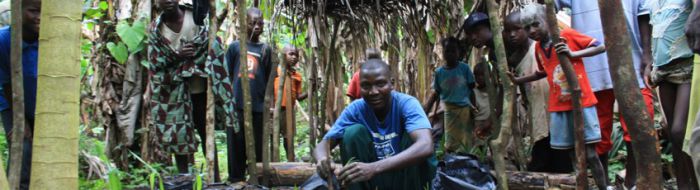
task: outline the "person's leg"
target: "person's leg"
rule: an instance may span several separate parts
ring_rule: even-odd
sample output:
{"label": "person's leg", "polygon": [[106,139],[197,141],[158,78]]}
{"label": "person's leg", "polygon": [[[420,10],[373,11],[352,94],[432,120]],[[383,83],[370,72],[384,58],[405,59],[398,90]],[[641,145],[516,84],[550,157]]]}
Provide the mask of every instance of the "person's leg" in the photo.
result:
{"label": "person's leg", "polygon": [[264,127],[263,122],[263,113],[259,112],[253,112],[253,120],[254,134],[255,141],[254,139],[255,144],[256,162],[262,162],[262,153],[263,147],[262,138],[263,134],[262,132]]}
{"label": "person's leg", "polygon": [[594,179],[598,188],[602,190],[606,189],[607,187],[608,182],[607,175],[604,174],[604,170],[596,151],[596,145],[595,143],[593,144],[587,144],[586,147],[586,159],[588,167],[592,172],[593,176]]}
{"label": "person's leg", "polygon": [[686,167],[692,165],[692,160],[686,153],[682,151],[682,146],[687,122],[689,105],[689,97],[691,86],[689,83],[677,85],[674,111],[674,115],[667,115],[667,119],[669,119],[670,132],[670,137],[672,145],[672,152],[677,180],[679,189],[698,189],[697,182],[693,169],[690,167]]}
{"label": "person's leg", "polygon": [[233,183],[243,181],[245,181],[246,159],[246,149],[244,137],[244,124],[243,111],[237,111],[238,117],[238,121],[240,129],[238,133],[235,133],[233,128],[230,127],[226,128],[227,138],[227,149],[229,181]]}
{"label": "person's leg", "polygon": [[280,128],[284,141],[284,146],[286,154],[287,160],[288,162],[292,162],[295,161],[294,148],[294,130],[293,125],[287,123],[286,114],[286,110],[282,109],[280,113]]}
{"label": "person's leg", "polygon": [[175,159],[176,166],[180,174],[184,174],[189,173],[190,158],[189,160],[190,155],[189,154],[181,155],[176,155],[178,154],[174,155]]}
{"label": "person's leg", "polygon": [[[597,115],[600,126],[601,140],[596,146],[596,153],[597,153],[606,175],[607,177],[608,165],[608,153],[612,147],[612,143],[611,139],[614,110],[615,97],[613,89],[604,90],[595,92],[595,96],[598,101],[595,107],[597,112]],[[605,179],[610,179],[606,177]]]}
{"label": "person's leg", "polygon": [[[192,101],[192,105],[193,113],[192,111],[194,126],[202,142],[200,143],[205,157],[207,152],[206,145],[207,138],[206,133],[206,97],[207,93],[202,93],[198,94],[191,94]],[[215,142],[214,149],[214,181],[217,182],[221,181],[219,172],[218,157],[216,154],[217,151]]]}
{"label": "person's leg", "polygon": [[469,108],[460,106],[450,105],[446,103],[445,106],[445,134],[445,151],[450,153],[455,152],[468,153],[469,149],[471,149],[473,144],[472,139],[474,138],[473,133],[473,127],[469,123],[470,119],[470,115]]}

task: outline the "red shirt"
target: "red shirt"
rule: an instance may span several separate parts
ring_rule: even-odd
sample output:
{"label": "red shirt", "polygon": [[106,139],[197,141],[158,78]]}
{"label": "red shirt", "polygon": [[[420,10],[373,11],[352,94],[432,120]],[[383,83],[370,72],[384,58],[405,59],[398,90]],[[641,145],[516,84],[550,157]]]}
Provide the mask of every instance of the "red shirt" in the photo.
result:
{"label": "red shirt", "polygon": [[359,71],[356,71],[353,75],[348,86],[347,92],[346,95],[354,99],[358,99],[361,98],[360,90]]}
{"label": "red shirt", "polygon": [[[555,49],[553,46],[547,50],[543,49],[540,42],[536,42],[536,52],[539,69],[546,72],[549,85],[549,99],[548,112],[554,112],[569,111],[573,109],[571,98],[571,91],[559,62]],[[597,102],[588,80],[582,58],[569,58],[570,61],[578,78],[579,85],[581,89],[581,101],[582,107],[587,107],[594,106]],[[597,41],[590,37],[582,34],[572,29],[563,29],[560,34],[566,41],[571,51],[578,51],[596,45]]]}

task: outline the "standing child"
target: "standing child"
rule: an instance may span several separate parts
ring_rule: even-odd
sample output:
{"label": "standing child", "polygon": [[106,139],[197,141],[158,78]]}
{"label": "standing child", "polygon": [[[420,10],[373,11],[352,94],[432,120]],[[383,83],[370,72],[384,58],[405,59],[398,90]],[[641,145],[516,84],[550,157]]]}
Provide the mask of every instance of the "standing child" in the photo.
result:
{"label": "standing child", "polygon": [[[294,116],[295,114],[294,107],[297,100],[301,101],[307,97],[307,93],[302,93],[302,75],[294,67],[298,62],[298,50],[292,46],[286,46],[284,49],[284,66],[286,71],[283,77],[285,77],[282,95],[280,117],[279,117],[284,140],[284,144],[288,163],[289,162],[295,162],[294,141],[294,137],[296,132]],[[279,80],[281,69],[277,68],[277,76],[274,80],[274,91],[275,103],[277,97]],[[291,123],[287,123],[287,121],[291,121]],[[290,103],[286,101],[291,100]]]}
{"label": "standing child", "polygon": [[460,47],[459,40],[453,37],[449,37],[441,41],[443,48],[443,53],[446,63],[435,71],[435,78],[433,86],[434,92],[430,97],[434,98],[436,94],[439,95],[445,106],[445,129],[445,152],[462,152],[466,153],[465,149],[460,150],[460,148],[469,148],[472,144],[472,127],[469,123],[470,114],[470,110],[473,105],[470,99],[471,93],[475,83],[473,73],[467,64],[460,61],[463,52]]}
{"label": "standing child", "polygon": [[528,31],[530,38],[536,41],[536,57],[541,71],[518,78],[510,76],[514,83],[519,84],[535,81],[546,77],[550,87],[548,111],[550,112],[550,132],[551,138],[550,143],[553,149],[571,149],[574,145],[574,130],[571,93],[572,92],[564,76],[557,54],[563,54],[567,56],[572,64],[578,79],[581,90],[581,99],[575,101],[580,101],[583,107],[584,135],[587,163],[592,171],[597,185],[599,189],[607,189],[607,182],[602,165],[596,153],[595,146],[601,139],[600,129],[595,108],[597,101],[588,82],[582,58],[598,54],[604,52],[606,47],[594,39],[579,33],[571,29],[565,29],[561,31],[562,43],[552,44],[544,6],[536,4],[532,4],[523,8],[522,12],[521,21]]}

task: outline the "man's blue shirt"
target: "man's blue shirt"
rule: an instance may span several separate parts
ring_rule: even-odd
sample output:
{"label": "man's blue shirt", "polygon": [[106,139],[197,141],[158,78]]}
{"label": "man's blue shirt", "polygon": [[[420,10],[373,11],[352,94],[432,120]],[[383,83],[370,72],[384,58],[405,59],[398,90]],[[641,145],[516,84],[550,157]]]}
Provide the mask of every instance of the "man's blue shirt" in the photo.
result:
{"label": "man's blue shirt", "polygon": [[[25,110],[25,117],[29,119],[33,119],[35,110],[37,86],[37,70],[38,48],[38,41],[32,43],[22,42],[22,55],[23,75]],[[10,106],[11,97],[5,97],[4,90],[12,90],[4,88],[11,88],[11,74],[10,61],[11,31],[10,27],[0,28],[0,94],[0,111],[7,110]]]}

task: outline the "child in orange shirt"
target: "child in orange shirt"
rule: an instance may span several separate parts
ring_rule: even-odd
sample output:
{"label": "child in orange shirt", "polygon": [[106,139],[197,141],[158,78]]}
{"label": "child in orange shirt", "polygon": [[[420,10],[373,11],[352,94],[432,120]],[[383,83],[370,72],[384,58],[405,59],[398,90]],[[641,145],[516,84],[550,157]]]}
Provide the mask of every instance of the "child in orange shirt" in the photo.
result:
{"label": "child in orange shirt", "polygon": [[[544,6],[537,4],[531,4],[521,9],[521,21],[529,33],[529,37],[536,41],[536,58],[540,70],[530,75],[518,77],[509,74],[514,83],[521,84],[541,79],[546,77],[550,86],[549,93],[548,112],[550,112],[550,145],[555,149],[570,149],[574,147],[574,135],[573,106],[571,96],[572,90],[567,82],[557,54],[563,54],[568,57],[576,73],[581,91],[580,101],[583,108],[584,132],[584,138],[586,145],[586,157],[587,163],[592,172],[599,189],[607,189],[607,183],[602,165],[596,152],[595,146],[601,139],[600,128],[595,107],[597,100],[593,93],[588,80],[582,58],[599,54],[605,51],[605,46],[594,39],[571,29],[562,29],[560,37],[563,41],[557,44],[552,43]],[[572,153],[572,161],[576,160]]]}
{"label": "child in orange shirt", "polygon": [[[284,138],[284,143],[287,159],[287,161],[291,162],[295,161],[294,144],[294,137],[296,133],[294,117],[294,107],[297,100],[301,101],[307,97],[307,93],[302,93],[302,75],[293,68],[298,62],[298,50],[292,46],[286,46],[284,49],[284,66],[286,71],[284,77],[285,77],[281,103],[280,120],[280,128]],[[275,102],[278,95],[279,79],[281,70],[279,67],[277,70],[277,76],[274,80],[274,92]],[[291,121],[291,123],[287,123],[287,121]],[[291,97],[287,97],[290,95],[291,93]]]}

